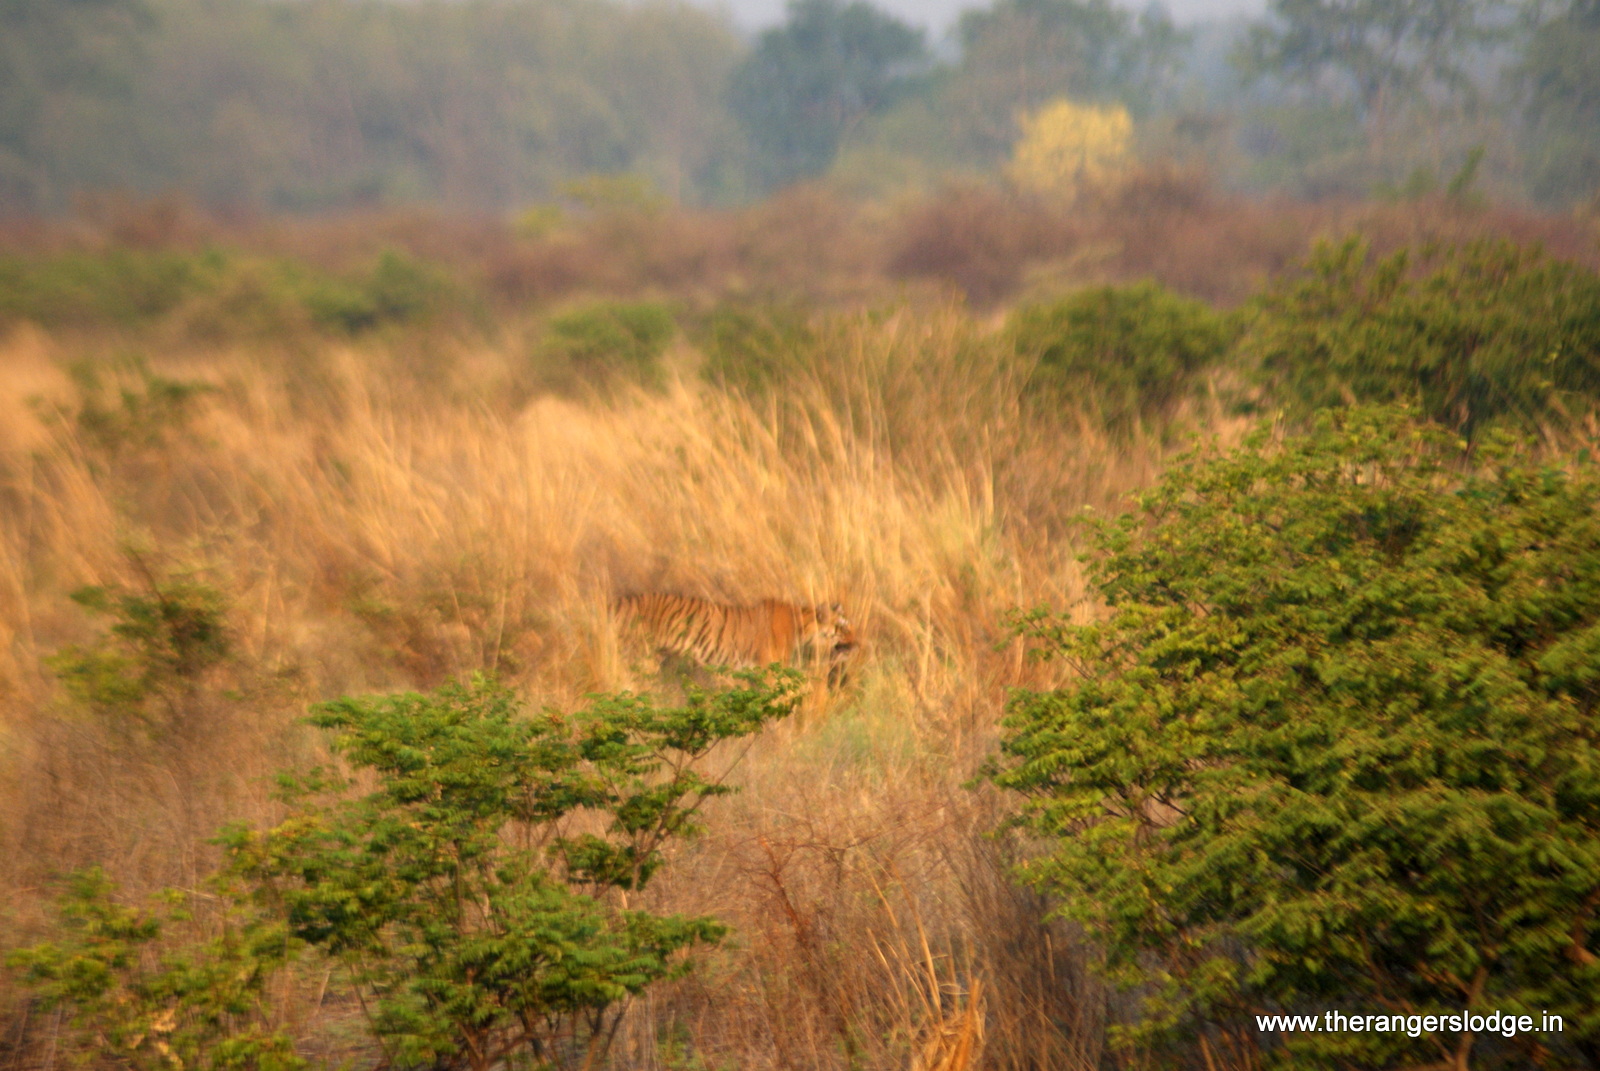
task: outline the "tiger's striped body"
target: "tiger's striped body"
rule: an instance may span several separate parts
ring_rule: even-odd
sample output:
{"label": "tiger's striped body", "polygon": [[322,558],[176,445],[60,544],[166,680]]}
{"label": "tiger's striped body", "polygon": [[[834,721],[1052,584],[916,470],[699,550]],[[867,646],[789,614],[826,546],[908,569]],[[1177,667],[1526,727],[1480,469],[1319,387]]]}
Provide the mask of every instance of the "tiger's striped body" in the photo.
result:
{"label": "tiger's striped body", "polygon": [[768,599],[749,605],[729,605],[698,598],[671,594],[653,593],[624,596],[613,603],[613,613],[653,650],[689,658],[703,666],[723,666],[733,669],[761,667],[776,663],[799,666],[826,661],[831,671],[841,666],[856,643],[854,631],[839,604],[799,605]]}

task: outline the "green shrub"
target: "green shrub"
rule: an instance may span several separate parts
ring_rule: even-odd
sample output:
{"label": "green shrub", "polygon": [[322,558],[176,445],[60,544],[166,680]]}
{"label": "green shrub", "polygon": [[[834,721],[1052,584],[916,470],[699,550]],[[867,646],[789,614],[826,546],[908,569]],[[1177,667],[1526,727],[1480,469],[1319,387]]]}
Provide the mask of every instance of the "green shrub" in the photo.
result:
{"label": "green shrub", "polygon": [[1600,1043],[1600,605],[1600,468],[1586,458],[1559,469],[1528,462],[1497,432],[1467,465],[1460,441],[1387,412],[1353,410],[1323,415],[1313,434],[1275,444],[1260,434],[1231,456],[1179,462],[1134,515],[1100,528],[1090,574],[1110,613],[1089,627],[1035,613],[1023,625],[1046,654],[1077,671],[1061,690],[1018,694],[1010,703],[998,783],[1029,795],[1023,821],[1052,845],[1025,873],[1102,943],[1108,974],[1139,992],[1141,1015],[1120,1030],[1125,1042],[1193,1051],[1194,1039],[1238,1053],[1238,1066],[1330,1067],[1481,1066],[1482,1041],[1455,1031],[1262,1035],[1257,1012],[1482,1013],[1563,1014],[1565,1032],[1495,1040],[1516,1066],[1575,1066]]}
{"label": "green shrub", "polygon": [[1083,290],[1059,301],[1018,309],[1009,327],[1009,341],[1019,356],[1036,364],[1029,385],[1055,405],[1067,401],[1095,408],[1111,426],[1166,415],[1201,382],[1201,378],[1227,351],[1233,334],[1227,318],[1201,303],[1172,293],[1153,281],[1126,286],[1112,286]]}
{"label": "green shrub", "polygon": [[662,864],[667,843],[696,833],[695,813],[704,800],[731,790],[696,769],[719,741],[752,733],[793,710],[799,676],[792,673],[711,696],[693,692],[683,707],[659,710],[643,696],[600,696],[582,713],[521,715],[511,694],[483,681],[416,694],[340,700],[317,708],[313,722],[334,732],[334,749],[376,785],[363,796],[319,777],[303,784],[291,818],[264,834],[236,828],[226,837],[233,869],[287,920],[291,934],[343,964],[389,1065],[449,1067],[597,1067],[628,998],[685,970],[690,949],[719,940],[725,929],[712,919],[656,915],[628,905]]}
{"label": "green shrub", "polygon": [[563,314],[550,321],[541,349],[542,356],[568,368],[579,380],[601,384],[617,378],[654,387],[663,383],[661,358],[678,329],[670,309],[655,303],[597,302]]}
{"label": "green shrub", "polygon": [[705,356],[702,374],[710,381],[729,388],[752,394],[763,394],[805,366],[816,344],[816,339],[803,313],[778,306],[752,307],[724,304],[713,310],[696,328],[696,341]]}
{"label": "green shrub", "polygon": [[461,300],[459,288],[439,269],[393,250],[382,253],[369,272],[362,276],[347,278],[295,273],[300,299],[316,323],[352,335],[387,325],[414,323],[434,317]]}
{"label": "green shrub", "polygon": [[187,298],[214,285],[226,267],[226,257],[213,251],[199,255],[168,251],[155,252],[115,249],[103,253],[77,252],[47,256],[10,255],[0,258],[0,321],[26,319],[48,327],[130,327],[153,320],[173,310]]}
{"label": "green shrub", "polygon": [[1529,428],[1589,411],[1600,398],[1600,277],[1591,270],[1498,240],[1404,252],[1373,262],[1364,243],[1354,238],[1339,245],[1319,245],[1301,277],[1281,283],[1259,299],[1243,348],[1273,399],[1301,413],[1337,404],[1412,403],[1426,416],[1472,437],[1485,425],[1504,418]]}
{"label": "green shrub", "polygon": [[[500,1067],[597,1068],[630,998],[689,969],[692,949],[721,940],[726,929],[711,918],[652,914],[637,899],[662,865],[670,843],[696,835],[701,803],[734,790],[699,771],[719,743],[755,732],[795,709],[802,676],[787,670],[774,675],[742,674],[742,685],[713,694],[692,691],[679,707],[659,708],[644,696],[595,696],[584,711],[523,713],[509,691],[480,680],[416,694],[338,700],[315,708],[312,721],[333,733],[333,749],[360,775],[349,783],[324,770],[281,779],[290,814],[272,830],[232,826],[220,837],[228,862],[202,895],[167,893],[165,910],[153,913],[118,906],[110,884],[97,870],[80,874],[62,901],[57,938],[7,957],[44,1007],[70,1012],[72,1056],[115,1056],[133,1068],[202,1067],[291,1071],[305,1064],[270,1026],[275,973],[314,949],[333,963],[321,984],[352,987],[387,1066],[486,1070]],[[177,644],[158,606],[122,596],[125,639],[178,673],[183,651],[215,651],[205,635]],[[203,933],[186,940],[172,929],[190,901],[206,904]]]}
{"label": "green shrub", "polygon": [[71,594],[74,601],[94,612],[112,618],[113,625],[87,646],[68,646],[45,662],[61,681],[68,694],[115,725],[139,724],[149,729],[171,729],[175,718],[181,717],[203,674],[227,658],[230,648],[223,596],[211,587],[188,580],[156,577],[144,570],[147,580],[141,588],[85,587]]}
{"label": "green shrub", "polygon": [[142,328],[186,312],[207,337],[227,337],[232,333],[271,333],[309,322],[326,329],[354,335],[387,325],[419,323],[465,305],[463,288],[442,269],[395,251],[384,251],[367,271],[347,276],[325,273],[293,261],[242,256],[215,249],[199,253],[115,249],[54,255],[0,257],[0,321],[29,320],[50,328]]}
{"label": "green shrub", "polygon": [[[215,886],[204,895],[168,893],[155,912],[124,907],[114,900],[115,887],[98,869],[75,874],[58,904],[58,939],[14,952],[6,958],[46,1009],[68,1012],[65,1042],[70,1054],[87,1067],[94,1061],[115,1059],[115,1066],[154,1071],[191,1068],[237,1071],[295,1071],[308,1065],[294,1054],[291,1039],[271,1027],[265,1007],[266,983],[292,950],[281,925],[269,924],[233,899],[227,887]],[[201,903],[212,916],[221,902],[229,908],[218,936],[175,942],[169,938],[193,918],[188,903]]]}

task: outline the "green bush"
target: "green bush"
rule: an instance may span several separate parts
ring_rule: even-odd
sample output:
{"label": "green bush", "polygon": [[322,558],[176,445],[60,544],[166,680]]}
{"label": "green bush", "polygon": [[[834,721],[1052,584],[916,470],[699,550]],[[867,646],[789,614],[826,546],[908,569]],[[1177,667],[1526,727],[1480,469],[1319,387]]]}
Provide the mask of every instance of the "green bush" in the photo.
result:
{"label": "green bush", "polygon": [[[291,1039],[269,1024],[265,985],[293,948],[280,924],[270,924],[233,899],[230,890],[220,884],[203,895],[168,893],[153,912],[118,905],[113,884],[96,868],[74,875],[58,904],[58,939],[14,952],[6,959],[36,995],[42,1009],[68,1012],[64,1043],[69,1055],[85,1067],[114,1059],[114,1066],[153,1071],[192,1068],[220,1071],[298,1071],[308,1065],[294,1054]],[[192,919],[191,900],[215,917],[218,902],[229,907],[216,936],[185,941],[172,939]]]}
{"label": "green bush", "polygon": [[231,333],[273,333],[309,323],[326,329],[354,335],[387,325],[418,323],[466,306],[466,293],[443,269],[392,250],[382,253],[368,270],[349,275],[330,274],[296,262],[237,255],[215,249],[199,253],[113,249],[102,252],[79,252],[57,255],[0,257],[0,321],[29,320],[48,327],[140,329],[186,313],[208,337],[228,337]]}
{"label": "green bush", "polygon": [[1112,286],[1083,290],[1059,301],[1018,309],[1009,327],[1009,340],[1018,356],[1035,363],[1030,387],[1043,392],[1051,405],[1067,401],[1095,408],[1109,424],[1120,425],[1167,414],[1201,382],[1202,375],[1225,355],[1233,336],[1228,319],[1201,303],[1172,293],[1153,281],[1126,286]]}
{"label": "green bush", "polygon": [[683,707],[660,710],[642,696],[600,696],[582,713],[521,715],[511,694],[483,681],[417,694],[343,700],[316,708],[315,723],[334,732],[334,749],[356,768],[371,773],[372,792],[352,797],[347,786],[316,778],[303,785],[291,818],[264,834],[236,828],[226,837],[234,873],[257,886],[294,935],[344,966],[389,1065],[449,1067],[597,1067],[628,998],[688,968],[685,953],[724,935],[713,919],[655,915],[628,905],[661,865],[667,842],[696,833],[695,813],[704,800],[731,790],[696,770],[719,741],[752,733],[793,710],[799,676],[793,673],[711,696],[693,692]]}
{"label": "green bush", "polygon": [[1300,412],[1346,404],[1414,403],[1425,416],[1473,437],[1486,425],[1502,418],[1530,428],[1590,411],[1600,398],[1600,277],[1591,270],[1498,240],[1400,253],[1373,262],[1364,243],[1354,238],[1339,245],[1319,245],[1301,277],[1281,283],[1260,298],[1242,348],[1273,399]]}
{"label": "green bush", "polygon": [[[333,732],[333,748],[359,776],[349,782],[324,770],[281,778],[290,814],[274,829],[228,828],[220,839],[228,862],[202,895],[167,893],[165,908],[153,913],[118,906],[111,884],[97,870],[78,875],[61,903],[56,939],[11,953],[7,960],[44,1006],[69,1013],[71,1056],[115,1056],[134,1068],[202,1067],[291,1071],[305,1064],[272,1024],[276,972],[316,951],[332,962],[322,984],[353,988],[386,1066],[487,1070],[502,1067],[562,1069],[599,1067],[630,997],[690,969],[692,950],[721,940],[726,929],[711,918],[652,914],[637,899],[663,864],[669,843],[695,836],[702,802],[734,790],[700,771],[714,748],[790,714],[799,700],[800,673],[741,674],[742,685],[710,695],[692,690],[681,707],[659,708],[644,696],[595,696],[582,712],[524,714],[510,692],[485,681],[448,685],[433,692],[341,700],[316,707],[312,722]],[[98,597],[119,602],[131,661],[165,661],[173,674],[217,646],[204,634],[176,640],[160,607],[134,596]],[[202,924],[183,932],[190,902],[205,906]]]}
{"label": "green bush", "polygon": [[130,327],[153,320],[173,310],[187,298],[213,287],[226,269],[226,258],[220,253],[191,254],[171,251],[156,252],[115,249],[103,253],[77,252],[47,256],[8,255],[0,258],[0,322],[26,319],[48,327]]}
{"label": "green bush", "polygon": [[598,302],[561,314],[550,321],[541,348],[541,357],[565,367],[580,380],[598,385],[618,378],[657,388],[664,380],[661,357],[678,330],[672,311],[662,305],[650,303]]}
{"label": "green bush", "polygon": [[1557,469],[1528,461],[1497,433],[1467,463],[1460,441],[1392,414],[1359,409],[1323,415],[1313,433],[1276,444],[1260,434],[1230,456],[1179,462],[1134,515],[1100,528],[1090,574],[1110,613],[1089,627],[1035,613],[1023,630],[1077,672],[1061,690],[1018,694],[1010,703],[998,782],[1030,797],[1023,821],[1052,845],[1024,873],[1100,940],[1110,977],[1139,991],[1141,1016],[1121,1028],[1122,1039],[1158,1053],[1208,1044],[1239,1053],[1239,1066],[1332,1067],[1481,1066],[1484,1043],[1457,1031],[1262,1034],[1258,1012],[1481,1013],[1563,1014],[1565,1032],[1495,1040],[1513,1066],[1571,1066],[1600,1052],[1600,565],[1600,468],[1586,458]]}
{"label": "green bush", "polygon": [[696,341],[706,358],[702,373],[711,382],[750,394],[763,394],[805,366],[816,344],[816,338],[802,313],[778,306],[750,307],[724,304],[713,310],[695,329]]}
{"label": "green bush", "polygon": [[413,323],[429,319],[461,301],[460,290],[442,270],[393,250],[382,253],[369,272],[361,276],[346,278],[297,272],[292,276],[298,296],[316,323],[349,334],[357,334],[387,325]]}
{"label": "green bush", "polygon": [[94,612],[112,618],[112,626],[87,646],[68,646],[45,662],[61,681],[68,694],[118,727],[136,723],[150,730],[170,730],[188,708],[203,675],[228,657],[230,646],[223,596],[211,587],[188,580],[156,577],[141,568],[147,578],[140,588],[89,586],[73,593],[72,600]]}

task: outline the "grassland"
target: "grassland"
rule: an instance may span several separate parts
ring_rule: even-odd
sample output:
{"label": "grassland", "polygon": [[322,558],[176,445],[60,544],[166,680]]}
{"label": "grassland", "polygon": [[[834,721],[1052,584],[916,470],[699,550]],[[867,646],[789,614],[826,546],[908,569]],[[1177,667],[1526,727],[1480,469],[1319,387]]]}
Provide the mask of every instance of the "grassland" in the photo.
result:
{"label": "grassland", "polygon": [[[346,694],[430,686],[473,670],[497,672],[535,703],[569,707],[587,693],[637,686],[604,610],[617,590],[673,590],[725,599],[842,599],[867,641],[846,689],[811,694],[800,713],[728,760],[741,793],[713,804],[706,836],[679,851],[650,893],[659,908],[718,915],[735,933],[695,974],[640,1001],[614,1051],[618,1067],[902,1068],[982,990],[986,1067],[1101,1067],[1111,997],[1094,981],[1075,935],[1008,875],[1028,845],[995,835],[1007,803],[970,780],[993,748],[1007,689],[1048,683],[1055,668],[1030,662],[1004,623],[1012,608],[1045,605],[1091,618],[1073,521],[1083,510],[1119,511],[1193,432],[1235,441],[1256,420],[1244,380],[1222,367],[1159,414],[1108,427],[1091,398],[1041,392],[1032,363],[1005,342],[1009,307],[1090,284],[1150,278],[1227,311],[1305,254],[1315,236],[1360,231],[1382,247],[1500,233],[1593,260],[1588,224],[1439,204],[1277,208],[1232,204],[1169,176],[1074,214],[971,189],[892,209],[845,205],[813,192],[730,216],[612,215],[527,238],[500,226],[411,218],[219,224],[169,206],[8,235],[5,279],[15,279],[0,341],[0,858],[0,945],[47,937],[55,879],[74,868],[103,866],[131,900],[166,886],[198,889],[219,855],[209,840],[225,820],[273,821],[272,773],[325,759],[322,741],[301,720],[308,702]],[[111,717],[62,683],[61,659],[100,643],[114,621],[71,597],[86,587],[155,594],[188,583],[220,594],[228,654],[132,716]],[[292,975],[274,993],[275,1014],[314,1060],[368,1062],[356,1010],[323,975]],[[560,316],[580,342],[620,302],[666,309],[675,328],[649,356],[651,378],[551,343]],[[51,1068],[64,1060],[61,1019],[33,1012],[15,980],[0,981],[0,1068]]]}

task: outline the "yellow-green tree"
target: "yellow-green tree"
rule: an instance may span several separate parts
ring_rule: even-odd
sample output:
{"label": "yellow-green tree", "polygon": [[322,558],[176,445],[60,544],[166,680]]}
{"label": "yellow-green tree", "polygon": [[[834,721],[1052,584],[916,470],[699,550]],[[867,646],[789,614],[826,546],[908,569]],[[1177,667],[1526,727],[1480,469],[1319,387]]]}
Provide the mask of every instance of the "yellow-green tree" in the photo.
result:
{"label": "yellow-green tree", "polygon": [[1087,186],[1103,184],[1114,179],[1128,164],[1133,123],[1127,109],[1121,105],[1095,106],[1059,99],[1020,119],[1021,132],[1006,173],[1021,188],[1072,198]]}

